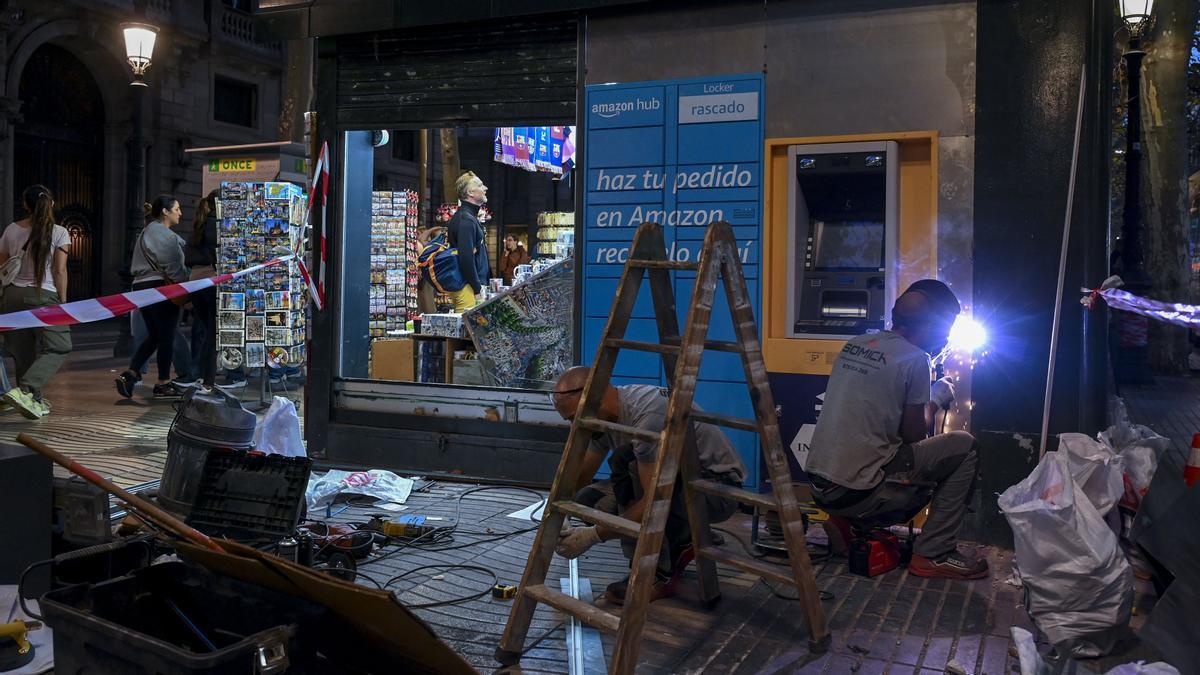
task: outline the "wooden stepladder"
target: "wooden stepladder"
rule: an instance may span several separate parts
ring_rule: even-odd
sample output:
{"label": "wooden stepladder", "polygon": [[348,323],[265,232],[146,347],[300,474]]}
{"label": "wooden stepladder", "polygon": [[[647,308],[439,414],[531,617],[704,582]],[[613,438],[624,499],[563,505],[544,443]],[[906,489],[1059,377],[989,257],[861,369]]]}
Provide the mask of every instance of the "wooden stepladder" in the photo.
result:
{"label": "wooden stepladder", "polygon": [[[644,223],[637,230],[612,308],[552,489],[496,658],[504,666],[518,663],[537,603],[545,603],[598,628],[617,634],[610,672],[633,673],[677,474],[682,476],[703,604],[710,606],[720,598],[716,561],[796,587],[810,634],[810,649],[817,654],[827,649],[830,638],[806,547],[802,520],[781,438],[752,307],[731,225],[721,221],[710,226],[697,262],[669,261],[660,224]],[[603,526],[637,541],[624,608],[619,616],[544,585],[561,527],[568,515]],[[612,432],[658,444],[652,501],[640,524],[574,502],[576,478],[592,436]],[[666,424],[661,433],[652,433],[599,419],[597,415],[619,352],[623,349],[660,353],[670,386]],[[703,492],[779,512],[792,571],[713,546]],[[773,494],[760,494],[701,478],[692,421],[757,432],[773,486]],[[692,406],[702,354],[706,349],[740,354],[756,419],[745,419],[694,410]],[[648,273],[659,337],[658,344],[623,339],[643,280]],[[723,284],[737,339],[733,343],[706,340],[718,284]],[[670,270],[695,270],[697,274],[683,335],[679,331]]]}

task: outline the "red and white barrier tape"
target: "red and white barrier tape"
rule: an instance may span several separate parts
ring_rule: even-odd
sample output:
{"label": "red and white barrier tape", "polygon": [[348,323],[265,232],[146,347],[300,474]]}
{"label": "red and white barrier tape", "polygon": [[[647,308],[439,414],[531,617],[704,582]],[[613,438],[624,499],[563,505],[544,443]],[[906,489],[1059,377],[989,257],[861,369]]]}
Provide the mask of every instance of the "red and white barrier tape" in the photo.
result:
{"label": "red and white barrier tape", "polygon": [[1113,309],[1130,312],[1193,329],[1200,328],[1200,306],[1180,303],[1163,302],[1135,295],[1118,289],[1124,283],[1118,275],[1107,278],[1097,289],[1080,289],[1086,295],[1080,301],[1090,310],[1097,298],[1102,298]]}
{"label": "red and white barrier tape", "polygon": [[319,276],[314,285],[307,268],[301,264],[301,273],[309,287],[317,310],[323,309],[325,289],[325,275],[327,264],[326,225],[326,204],[329,185],[329,172],[328,143],[324,142],[322,146],[314,169],[309,192],[309,204],[310,212],[319,205],[321,210],[319,237],[316,242],[314,255],[319,255]]}
{"label": "red and white barrier tape", "polygon": [[134,291],[0,315],[0,332],[19,329],[80,324],[108,319],[126,314],[136,309],[203,290],[231,280],[294,259],[294,255],[287,255],[233,273],[221,274],[209,278],[167,285],[149,289]]}

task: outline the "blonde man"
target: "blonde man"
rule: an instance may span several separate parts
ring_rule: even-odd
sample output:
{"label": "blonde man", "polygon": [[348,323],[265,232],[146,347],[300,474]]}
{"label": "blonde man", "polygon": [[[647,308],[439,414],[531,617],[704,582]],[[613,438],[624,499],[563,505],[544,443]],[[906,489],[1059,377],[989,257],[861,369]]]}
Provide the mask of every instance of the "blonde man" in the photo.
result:
{"label": "blonde man", "polygon": [[446,225],[449,245],[458,251],[458,261],[464,284],[463,288],[452,294],[456,312],[460,313],[475,306],[483,285],[490,276],[489,262],[485,245],[485,231],[478,218],[479,209],[487,202],[487,186],[473,172],[467,171],[458,178],[455,185],[461,205]]}

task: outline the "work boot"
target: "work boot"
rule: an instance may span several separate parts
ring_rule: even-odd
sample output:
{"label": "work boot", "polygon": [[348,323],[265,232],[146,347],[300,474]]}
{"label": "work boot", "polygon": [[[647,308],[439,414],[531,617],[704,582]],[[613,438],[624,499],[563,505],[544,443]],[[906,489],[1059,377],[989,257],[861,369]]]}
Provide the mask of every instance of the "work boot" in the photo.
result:
{"label": "work boot", "polygon": [[910,573],[917,577],[962,579],[966,580],[983,578],[989,575],[989,567],[987,561],[982,558],[968,558],[956,550],[936,560],[932,560],[919,554],[914,553],[908,567]]}
{"label": "work boot", "polygon": [[841,516],[830,515],[827,520],[821,523],[822,528],[828,539],[830,554],[843,557],[848,554],[850,542],[854,539],[853,529],[850,520]]}
{"label": "work boot", "polygon": [[[687,546],[677,557],[672,567],[672,571],[668,573],[657,569],[652,591],[650,602],[672,597],[677,594],[677,586],[683,571],[694,560],[694,550],[693,546]],[[604,596],[609,602],[618,605],[623,605],[628,588],[629,580],[628,575],[625,579],[608,585]]]}

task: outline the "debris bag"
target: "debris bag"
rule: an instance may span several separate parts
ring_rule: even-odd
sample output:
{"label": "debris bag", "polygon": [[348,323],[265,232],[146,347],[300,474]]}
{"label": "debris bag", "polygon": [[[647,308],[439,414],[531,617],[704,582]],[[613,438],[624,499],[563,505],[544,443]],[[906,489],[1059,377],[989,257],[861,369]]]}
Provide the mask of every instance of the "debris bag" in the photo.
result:
{"label": "debris bag", "polygon": [[1005,491],[999,498],[999,505],[1014,534],[1014,558],[1024,587],[1026,607],[1032,619],[1053,645],[1074,657],[1095,657],[1109,653],[1129,619],[1132,603],[1132,573],[1113,532],[1073,478],[1066,452],[1051,452],[1046,454],[1028,477]]}
{"label": "debris bag", "polygon": [[414,481],[384,470],[375,470],[351,472],[338,470],[331,470],[322,475],[312,474],[306,492],[306,502],[310,512],[317,507],[331,501],[339,494],[357,494],[371,496],[392,503],[403,504],[411,493]]}
{"label": "debris bag", "polygon": [[1115,397],[1110,403],[1110,415],[1114,424],[1098,434],[1098,440],[1114,449],[1120,457],[1124,467],[1125,491],[1121,505],[1135,512],[1149,488],[1161,456],[1171,445],[1170,439],[1161,436],[1148,427],[1132,423],[1129,419],[1123,400]]}
{"label": "debris bag", "polygon": [[254,443],[255,449],[266,454],[277,454],[289,457],[307,457],[299,419],[294,403],[285,397],[275,396],[263,419],[255,428]]}
{"label": "debris bag", "polygon": [[1124,495],[1123,463],[1119,455],[1109,446],[1084,434],[1074,433],[1059,434],[1059,453],[1065,453],[1070,472],[1075,484],[1079,486],[1092,504],[1102,516],[1108,514]]}

